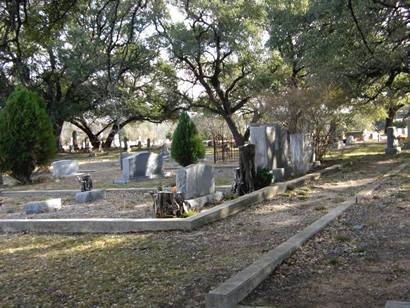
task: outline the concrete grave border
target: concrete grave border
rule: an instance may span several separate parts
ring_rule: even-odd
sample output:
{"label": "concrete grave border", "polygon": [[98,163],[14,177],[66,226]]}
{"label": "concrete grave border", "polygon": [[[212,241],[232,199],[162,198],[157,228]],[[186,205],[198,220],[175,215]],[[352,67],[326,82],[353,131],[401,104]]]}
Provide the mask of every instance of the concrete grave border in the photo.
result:
{"label": "concrete grave border", "polygon": [[[237,304],[245,298],[264,280],[286,259],[306,242],[316,234],[322,230],[331,222],[354,204],[358,203],[372,195],[373,192],[381,186],[382,181],[376,180],[366,188],[362,190],[353,197],[339,204],[327,214],[323,216],[283,243],[266,253],[252,264],[236,274],[214,289],[209,292],[206,297],[206,307],[213,308],[231,308],[238,307]],[[410,163],[404,163],[387,174],[383,175],[382,179],[397,174],[406,168]]]}
{"label": "concrete grave border", "polygon": [[205,225],[225,218],[235,214],[249,207],[255,203],[271,199],[273,196],[286,191],[288,187],[293,187],[304,184],[308,180],[318,179],[323,174],[342,169],[340,165],[335,165],[316,172],[285,182],[272,185],[230,201],[225,202],[206,211],[188,218],[180,218],[158,219],[152,218],[140,219],[100,218],[44,219],[0,219],[0,232],[24,232],[49,233],[126,233],[148,231],[167,231],[171,230],[190,231],[201,227]]}

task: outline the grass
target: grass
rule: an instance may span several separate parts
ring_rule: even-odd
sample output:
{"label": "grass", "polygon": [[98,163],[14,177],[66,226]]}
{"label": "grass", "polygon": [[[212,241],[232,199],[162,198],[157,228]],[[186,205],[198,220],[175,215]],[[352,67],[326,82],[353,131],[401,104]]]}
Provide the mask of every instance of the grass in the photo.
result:
{"label": "grass", "polygon": [[197,214],[197,212],[191,209],[192,210],[188,210],[188,211],[183,213],[181,217],[183,218],[187,218],[193,216]]}
{"label": "grass", "polygon": [[351,238],[349,236],[342,234],[338,234],[334,236],[334,240],[336,240],[338,242],[347,242],[351,241]]}

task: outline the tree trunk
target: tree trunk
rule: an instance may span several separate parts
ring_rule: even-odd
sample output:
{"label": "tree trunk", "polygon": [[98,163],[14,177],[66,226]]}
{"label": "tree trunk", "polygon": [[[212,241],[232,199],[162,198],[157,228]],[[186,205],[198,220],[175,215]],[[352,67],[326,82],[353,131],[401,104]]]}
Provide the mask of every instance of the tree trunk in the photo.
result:
{"label": "tree trunk", "polygon": [[71,123],[76,126],[80,129],[86,134],[89,139],[90,142],[94,149],[98,149],[100,144],[100,141],[98,137],[103,131],[103,130],[99,132],[96,134],[92,131],[90,127],[88,127],[87,123],[86,123],[82,121],[80,122],[76,120],[72,120]]}
{"label": "tree trunk", "polygon": [[62,152],[64,151],[61,140],[61,134],[64,122],[60,123],[61,122],[56,123],[58,122],[54,123],[54,130],[56,143],[57,149],[58,152]]}
{"label": "tree trunk", "polygon": [[405,104],[400,104],[396,106],[391,106],[389,107],[387,112],[388,116],[386,119],[385,124],[385,133],[387,133],[387,128],[393,126],[394,119],[398,110],[402,108],[404,105]]}
{"label": "tree trunk", "polygon": [[159,191],[156,195],[154,203],[154,211],[155,217],[159,218],[176,217],[181,217],[183,213],[187,211],[188,208],[180,194],[177,194],[170,192]]}
{"label": "tree trunk", "polygon": [[256,175],[255,168],[255,144],[247,144],[249,145],[239,146],[239,155],[240,173],[239,186],[237,192],[240,195],[252,192],[255,190],[255,179]]}
{"label": "tree trunk", "polygon": [[245,144],[245,140],[244,136],[240,133],[236,125],[232,119],[231,116],[224,116],[224,118],[232,134],[235,141],[236,146],[242,146]]}

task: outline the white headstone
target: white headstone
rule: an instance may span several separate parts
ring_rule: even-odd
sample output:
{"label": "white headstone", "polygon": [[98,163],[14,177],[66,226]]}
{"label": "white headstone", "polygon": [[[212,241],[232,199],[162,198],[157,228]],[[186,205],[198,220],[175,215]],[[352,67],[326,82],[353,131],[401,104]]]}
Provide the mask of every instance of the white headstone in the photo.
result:
{"label": "white headstone", "polygon": [[59,160],[61,161],[56,161],[51,164],[52,172],[52,176],[54,177],[58,177],[58,178],[72,175],[77,173],[79,169],[78,161],[74,160]]}
{"label": "white headstone", "polygon": [[312,166],[314,159],[314,150],[313,143],[309,141],[307,137],[303,134],[300,133],[296,134],[290,134],[290,151],[292,166],[295,172],[303,174],[310,170]]}

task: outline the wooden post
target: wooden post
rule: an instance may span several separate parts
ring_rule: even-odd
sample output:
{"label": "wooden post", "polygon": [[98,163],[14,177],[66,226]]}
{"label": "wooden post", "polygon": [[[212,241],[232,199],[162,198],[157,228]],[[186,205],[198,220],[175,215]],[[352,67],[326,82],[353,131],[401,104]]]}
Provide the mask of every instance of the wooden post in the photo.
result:
{"label": "wooden post", "polygon": [[255,144],[247,144],[249,145],[239,146],[239,156],[240,178],[240,182],[242,187],[239,190],[239,194],[254,192],[255,188],[254,184],[256,175],[255,166]]}

